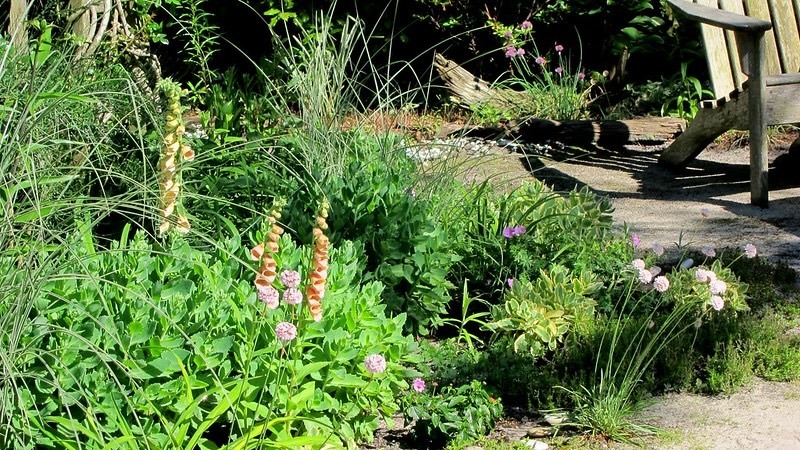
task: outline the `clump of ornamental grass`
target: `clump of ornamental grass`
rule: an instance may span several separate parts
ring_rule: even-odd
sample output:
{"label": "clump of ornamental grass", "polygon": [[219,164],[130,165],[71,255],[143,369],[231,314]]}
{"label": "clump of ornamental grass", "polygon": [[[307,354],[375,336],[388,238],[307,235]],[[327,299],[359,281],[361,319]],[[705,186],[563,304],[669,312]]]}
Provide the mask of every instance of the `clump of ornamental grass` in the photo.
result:
{"label": "clump of ornamental grass", "polygon": [[181,173],[179,163],[191,161],[195,155],[194,151],[184,138],[185,128],[182,117],[181,99],[182,91],[179,85],[170,79],[166,79],[159,82],[159,87],[163,92],[167,100],[165,134],[163,141],[164,145],[162,151],[159,166],[161,173],[160,177],[161,199],[161,222],[159,226],[160,235],[166,234],[172,226],[180,234],[189,233],[190,225],[179,199],[181,183]]}
{"label": "clump of ornamental grass", "polygon": [[[651,249],[640,251],[642,258],[634,259],[629,267],[629,284],[603,333],[596,358],[593,383],[575,390],[567,389],[577,407],[573,417],[575,422],[591,434],[618,441],[630,442],[637,437],[655,432],[655,428],[634,422],[631,417],[646,405],[641,399],[641,385],[654,366],[657,357],[678,337],[687,332],[697,333],[705,321],[718,314],[738,314],[748,309],[745,294],[748,286],[739,280],[732,271],[718,260],[711,260],[717,254],[713,247],[705,246],[702,251],[706,258],[701,265],[695,267],[692,259],[684,258],[670,271],[665,271],[658,265],[658,257],[664,254],[663,246],[655,243]],[[740,257],[753,258],[758,254],[754,244],[743,245]],[[632,235],[632,243],[635,249],[640,245],[639,235]]]}

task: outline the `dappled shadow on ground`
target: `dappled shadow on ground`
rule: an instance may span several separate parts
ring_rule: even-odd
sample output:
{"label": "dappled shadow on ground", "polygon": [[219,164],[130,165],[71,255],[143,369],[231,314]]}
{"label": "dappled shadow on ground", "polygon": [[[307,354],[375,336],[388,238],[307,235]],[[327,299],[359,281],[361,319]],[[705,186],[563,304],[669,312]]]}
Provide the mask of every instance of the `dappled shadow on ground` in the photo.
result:
{"label": "dappled shadow on ground", "polygon": [[[650,227],[660,227],[658,216],[696,216],[699,205],[726,212],[728,221],[738,218],[749,221],[739,228],[731,223],[729,233],[759,232],[765,233],[777,230],[784,234],[785,239],[778,253],[794,255],[795,260],[800,253],[800,153],[789,154],[786,146],[771,149],[769,166],[770,208],[763,209],[750,205],[749,159],[747,147],[728,150],[708,149],[685,169],[673,170],[658,164],[658,153],[656,149],[620,149],[563,147],[550,149],[542,155],[519,155],[520,159],[534,176],[559,191],[568,191],[576,187],[588,186],[593,192],[609,197],[617,207],[650,209],[650,217],[641,218],[642,222],[651,221]],[[626,210],[623,220],[638,221],[639,217]],[[768,239],[767,235],[758,235],[759,239]]]}

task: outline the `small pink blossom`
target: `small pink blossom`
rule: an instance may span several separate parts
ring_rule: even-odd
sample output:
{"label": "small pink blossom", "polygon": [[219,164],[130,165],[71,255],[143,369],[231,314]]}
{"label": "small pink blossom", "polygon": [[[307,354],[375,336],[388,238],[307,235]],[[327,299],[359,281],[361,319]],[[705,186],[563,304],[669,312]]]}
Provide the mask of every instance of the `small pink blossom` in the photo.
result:
{"label": "small pink blossom", "polygon": [[756,257],[757,255],[757,250],[756,246],[750,243],[749,243],[744,246],[744,252],[746,257],[751,259]]}
{"label": "small pink blossom", "polygon": [[274,287],[270,286],[264,286],[259,288],[257,293],[259,300],[266,304],[268,308],[272,309],[276,309],[279,305],[279,292]]}
{"label": "small pink blossom", "polygon": [[644,270],[646,265],[644,261],[641,259],[634,259],[631,264],[636,270]]}
{"label": "small pink blossom", "polygon": [[507,39],[511,39],[513,36],[513,35],[511,31],[507,31],[504,33],[504,37]]}
{"label": "small pink blossom", "polygon": [[371,354],[365,358],[364,363],[365,367],[370,373],[375,374],[384,372],[386,369],[386,361],[382,355],[378,354]]}
{"label": "small pink blossom", "polygon": [[515,281],[514,278],[508,278],[507,280],[507,284],[509,288],[513,288],[514,282]]}
{"label": "small pink blossom", "polygon": [[528,30],[532,28],[532,23],[528,20],[526,20],[521,23],[521,28],[524,30]]}
{"label": "small pink blossom", "polygon": [[290,288],[296,288],[300,283],[300,275],[297,271],[291,270],[286,270],[281,273],[280,278],[281,282],[285,287]]}
{"label": "small pink blossom", "polygon": [[561,67],[557,67],[555,70],[555,71],[558,75],[562,75],[563,71],[563,68]]}
{"label": "small pink blossom", "polygon": [[668,279],[664,276],[657,276],[653,282],[653,286],[657,291],[661,293],[666,292],[669,288],[670,284]]}
{"label": "small pink blossom", "polygon": [[525,55],[526,52],[524,48],[518,48],[516,54],[516,56],[521,56]]}
{"label": "small pink blossom", "polygon": [[560,54],[564,49],[564,47],[560,44],[556,44],[554,48]]}
{"label": "small pink blossom", "polygon": [[303,294],[299,289],[292,287],[293,288],[288,288],[284,291],[283,296],[283,301],[288,304],[294,305],[298,305],[302,303],[303,298]]}
{"label": "small pink blossom", "polygon": [[415,392],[420,393],[422,393],[425,389],[426,385],[424,381],[420,378],[417,378],[413,380],[412,384],[412,388]]}
{"label": "small pink blossom", "polygon": [[663,255],[665,250],[662,244],[658,243],[654,243],[652,246],[652,250],[656,256],[661,256]]}
{"label": "small pink blossom", "polygon": [[638,248],[641,242],[640,238],[637,233],[633,233],[631,236],[631,242],[634,248]]}
{"label": "small pink blossom", "polygon": [[695,275],[695,279],[699,282],[703,283],[710,282],[716,280],[716,275],[713,271],[705,270],[707,269],[697,268]]}
{"label": "small pink blossom", "polygon": [[521,225],[516,225],[518,226],[513,227],[513,232],[514,236],[518,236],[522,235],[526,233],[526,229],[525,227]]}
{"label": "small pink blossom", "polygon": [[724,301],[721,297],[717,295],[713,295],[711,298],[711,303],[712,307],[715,311],[719,311],[723,309],[724,305]]}
{"label": "small pink blossom", "polygon": [[295,325],[288,322],[281,322],[276,325],[275,330],[276,337],[280,340],[285,342],[293,340],[296,336],[297,332]]}
{"label": "small pink blossom", "polygon": [[512,58],[516,56],[517,52],[515,47],[513,46],[509,46],[506,48],[505,55],[508,58]]}
{"label": "small pink blossom", "polygon": [[716,256],[716,252],[714,248],[711,246],[707,245],[702,247],[701,251],[704,255],[708,257],[712,257],[712,258]]}
{"label": "small pink blossom", "polygon": [[640,283],[644,284],[648,284],[652,281],[653,277],[652,273],[648,270],[640,269],[638,273],[638,279]]}
{"label": "small pink blossom", "polygon": [[545,58],[541,56],[538,56],[535,60],[536,63],[540,65],[544,65],[547,62]]}
{"label": "small pink blossom", "polygon": [[584,80],[585,76],[585,73],[581,72],[577,74],[577,76],[578,80]]}
{"label": "small pink blossom", "polygon": [[711,293],[715,295],[719,295],[725,293],[727,289],[727,285],[724,281],[716,279],[718,280],[711,281],[709,285]]}

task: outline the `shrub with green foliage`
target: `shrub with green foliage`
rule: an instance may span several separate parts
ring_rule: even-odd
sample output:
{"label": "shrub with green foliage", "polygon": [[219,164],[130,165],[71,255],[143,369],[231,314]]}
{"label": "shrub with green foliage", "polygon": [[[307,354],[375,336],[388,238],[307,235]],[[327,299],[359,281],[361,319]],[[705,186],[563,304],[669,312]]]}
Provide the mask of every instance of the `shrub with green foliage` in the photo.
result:
{"label": "shrub with green foliage", "polygon": [[457,387],[445,386],[437,393],[408,393],[403,399],[406,425],[414,421],[412,431],[414,439],[430,448],[443,447],[449,440],[463,440],[476,439],[489,433],[494,427],[495,422],[502,416],[503,408],[500,400],[489,395],[480,381],[474,381]]}
{"label": "shrub with green foliage", "polygon": [[[5,409],[11,416],[6,431],[18,449],[34,444],[59,447],[101,448],[116,440],[138,448],[211,448],[232,442],[250,448],[261,445],[318,445],[324,442],[352,443],[371,439],[380,417],[390,417],[398,408],[395,395],[409,386],[405,380],[416,373],[403,365],[414,364],[414,341],[402,334],[405,315],[386,318],[380,297],[383,287],[377,281],[358,286],[360,264],[356,247],[346,242],[333,251],[322,321],[313,322],[302,305],[271,309],[259,302],[251,280],[252,273],[242,261],[249,254],[236,237],[220,243],[214,252],[203,253],[178,240],[162,248],[149,243],[141,233],[101,251],[87,234],[83,246],[63,262],[58,274],[45,284],[30,310],[30,322],[16,333],[4,329],[3,340],[19,339],[11,380],[17,392]],[[311,255],[283,238],[277,267],[304,270]],[[372,374],[362,365],[367,355],[382,354],[388,363],[384,372]],[[296,324],[296,337],[282,342],[275,324],[283,321]],[[6,257],[0,265],[7,271],[15,261]],[[14,305],[4,302],[1,306],[6,315]]]}

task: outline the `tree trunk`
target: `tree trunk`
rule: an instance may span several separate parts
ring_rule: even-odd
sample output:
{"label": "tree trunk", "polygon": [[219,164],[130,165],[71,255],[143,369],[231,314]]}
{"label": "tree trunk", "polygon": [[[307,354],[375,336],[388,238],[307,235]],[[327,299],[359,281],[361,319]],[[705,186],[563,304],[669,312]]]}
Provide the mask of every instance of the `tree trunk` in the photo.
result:
{"label": "tree trunk", "polygon": [[11,37],[11,43],[13,47],[19,51],[26,51],[28,43],[27,26],[27,0],[11,0],[10,6],[9,23],[8,33]]}

